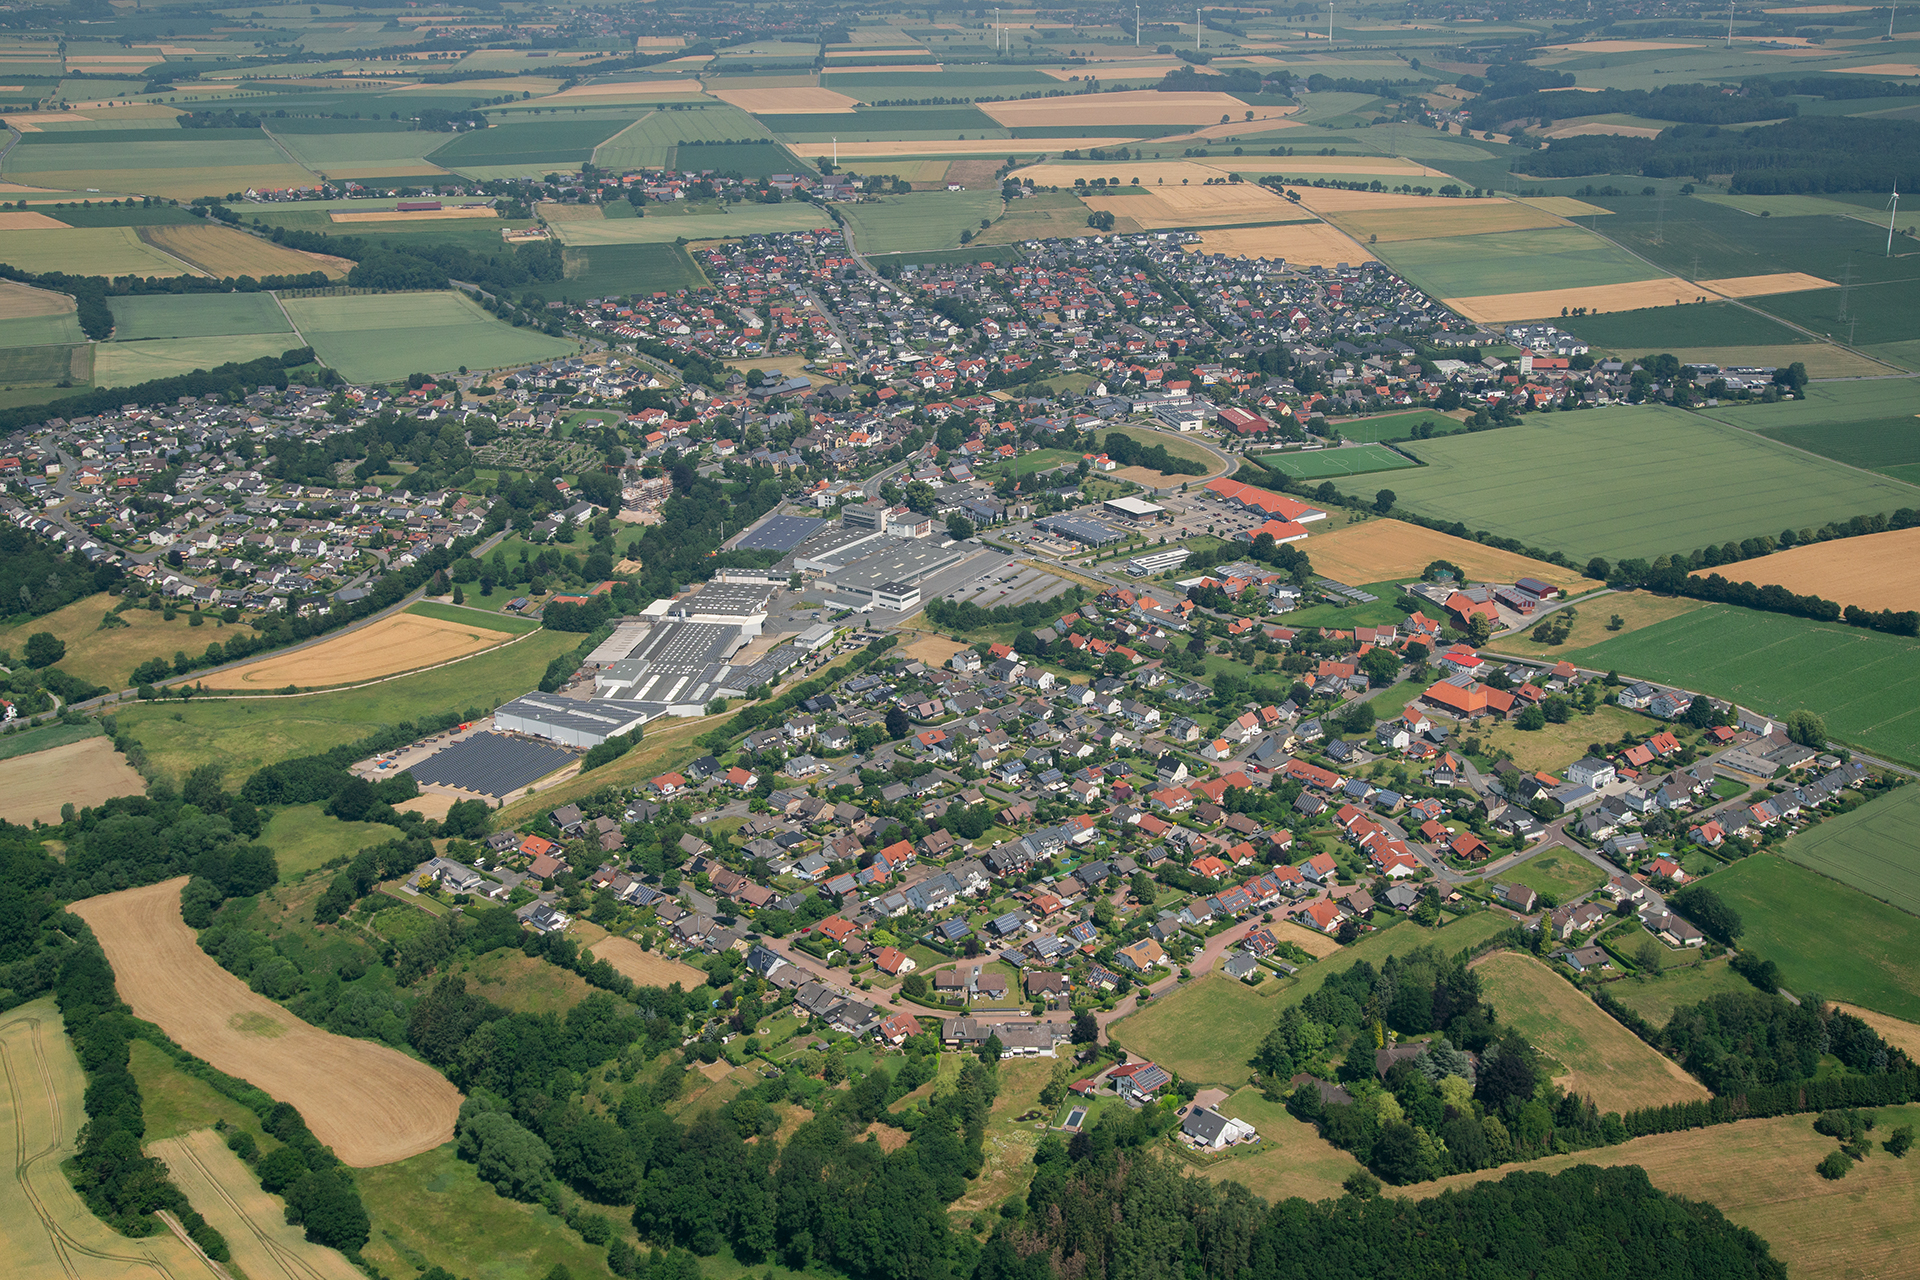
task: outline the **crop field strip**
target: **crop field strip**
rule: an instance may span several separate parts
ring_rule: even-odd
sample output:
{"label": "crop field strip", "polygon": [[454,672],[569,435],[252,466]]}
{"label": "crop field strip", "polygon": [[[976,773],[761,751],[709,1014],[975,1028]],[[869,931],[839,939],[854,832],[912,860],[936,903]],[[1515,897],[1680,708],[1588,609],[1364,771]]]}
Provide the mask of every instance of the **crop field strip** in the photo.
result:
{"label": "crop field strip", "polygon": [[92,926],[115,970],[121,995],[138,1015],[161,1026],[177,1043],[225,1072],[247,1080],[298,1109],[318,1138],[354,1167],[385,1164],[448,1141],[461,1097],[453,1085],[433,1069],[388,1047],[320,1031],[254,991],[199,949],[195,935],[180,917],[179,896],[185,876],[150,886],[87,899],[73,908]]}
{"label": "crop field strip", "polygon": [[278,333],[292,336],[292,327],[271,294],[237,292],[228,294],[157,295],[133,295],[114,298],[111,303],[115,321],[114,340],[178,339]]}
{"label": "crop field strip", "polygon": [[224,336],[99,343],[95,348],[94,378],[99,386],[131,386],[146,381],[216,368],[226,363],[242,363],[265,357],[277,357],[295,345],[295,335],[284,332],[276,334]]}
{"label": "crop field strip", "polygon": [[295,325],[324,361],[355,383],[403,377],[412,372],[443,372],[462,365],[477,369],[517,366],[573,353],[577,344],[510,326],[480,310],[472,301],[456,291],[414,294],[289,298],[284,304]]}
{"label": "crop field strip", "polygon": [[677,240],[724,239],[779,232],[809,231],[832,224],[829,216],[816,206],[801,202],[783,202],[777,205],[744,204],[693,216],[657,215],[592,222],[561,222],[554,227],[555,236],[568,248],[616,245],[644,245],[669,244]]}
{"label": "crop field strip", "polygon": [[1782,856],[1913,914],[1920,915],[1920,848],[1913,836],[1920,819],[1920,787],[1908,786],[1875,799],[1846,814],[1795,835],[1778,850]]}
{"label": "crop field strip", "polygon": [[303,1232],[287,1224],[281,1205],[261,1188],[253,1172],[227,1148],[223,1139],[210,1128],[148,1144],[148,1153],[162,1160],[191,1203],[228,1241],[236,1265],[249,1277],[285,1276],[288,1280],[363,1280],[363,1273],[337,1251],[305,1240]]}
{"label": "crop field strip", "polygon": [[124,227],[45,230],[0,231],[0,261],[33,273],[62,272],[79,275],[129,275],[168,277],[196,274],[189,266],[143,243],[133,229]]}
{"label": "crop field strip", "polygon": [[352,265],[348,259],[294,250],[228,227],[200,225],[187,226],[167,225],[140,227],[136,233],[141,240],[204,271],[215,278],[262,277],[273,275],[298,275],[320,271],[335,279],[343,278]]}
{"label": "crop field strip", "polygon": [[63,805],[70,803],[82,808],[97,805],[112,797],[144,794],[145,781],[114,748],[110,739],[95,737],[30,754],[0,760],[0,818],[26,827],[37,822],[58,822]]}
{"label": "crop field strip", "polygon": [[511,632],[487,628],[485,614],[474,613],[470,620],[457,621],[403,612],[304,648],[294,650],[214,673],[195,682],[214,690],[239,689],[272,690],[291,685],[318,687],[350,684],[414,670],[478,653],[515,638]]}
{"label": "crop field strip", "polygon": [[1697,578],[1717,573],[1730,581],[1781,586],[1797,594],[1814,595],[1840,603],[1875,610],[1920,610],[1920,531],[1919,527],[1798,546],[1756,560],[1735,562],[1695,572]]}
{"label": "crop field strip", "polygon": [[1348,584],[1417,579],[1429,563],[1442,558],[1458,566],[1476,580],[1505,581],[1528,575],[1565,587],[1575,588],[1587,582],[1572,570],[1390,518],[1382,518],[1349,525],[1328,533],[1315,533],[1307,542],[1316,571]]}

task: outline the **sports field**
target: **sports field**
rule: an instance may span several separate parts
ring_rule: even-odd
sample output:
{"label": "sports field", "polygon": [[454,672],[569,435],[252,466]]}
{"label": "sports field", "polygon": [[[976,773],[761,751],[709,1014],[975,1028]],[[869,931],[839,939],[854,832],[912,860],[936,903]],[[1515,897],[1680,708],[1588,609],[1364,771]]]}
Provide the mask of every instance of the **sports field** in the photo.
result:
{"label": "sports field", "polygon": [[465,295],[455,292],[291,298],[284,303],[298,329],[324,361],[354,383],[400,379],[413,372],[442,373],[462,365],[477,370],[516,366],[574,353],[576,343],[508,325],[485,313]]}
{"label": "sports field", "polygon": [[88,1121],[82,1104],[87,1083],[52,996],[21,1005],[0,1017],[0,1129],[15,1140],[13,1190],[0,1200],[0,1240],[5,1241],[7,1273],[25,1280],[181,1280],[204,1273],[204,1265],[185,1244],[166,1231],[137,1241],[115,1233],[91,1213],[64,1174],[63,1166],[77,1151],[79,1130]]}
{"label": "sports field", "polygon": [[277,654],[255,663],[214,673],[197,682],[210,689],[246,689],[268,691],[296,685],[306,688],[353,684],[449,661],[483,651],[513,638],[509,632],[482,627],[484,615],[476,613],[470,623],[402,612],[310,647]]}
{"label": "sports field", "polygon": [[1601,1111],[1627,1111],[1639,1107],[1704,1100],[1712,1096],[1704,1086],[1621,1025],[1540,960],[1515,953],[1501,951],[1475,966],[1487,999],[1505,1025],[1513,1026],[1556,1063],[1554,1082],[1591,1100]]}
{"label": "sports field", "polygon": [[1800,546],[1755,560],[1741,561],[1695,572],[1697,577],[1717,573],[1732,581],[1782,586],[1797,594],[1816,595],[1846,605],[1901,611],[1920,609],[1920,527]]}
{"label": "sports field", "polygon": [[1802,707],[1822,715],[1832,736],[1870,751],[1910,762],[1920,762],[1920,639],[1714,604],[1566,656],[1580,665],[1665,682],[1735,700],[1777,716]]}
{"label": "sports field", "polygon": [[315,1135],[349,1165],[360,1167],[389,1163],[448,1142],[460,1101],[458,1090],[435,1070],[382,1045],[322,1032],[251,989],[199,948],[195,934],[180,917],[179,898],[186,876],[85,900],[72,909],[91,925],[114,967],[120,994],[139,1016],[159,1025],[174,1041],[221,1070],[247,1080],[300,1110]]}
{"label": "sports field", "polygon": [[596,959],[604,960],[614,969],[640,985],[664,988],[678,982],[687,990],[696,989],[706,981],[706,973],[687,964],[644,949],[630,939],[611,935],[592,945],[588,952]]}
{"label": "sports field", "polygon": [[222,294],[138,295],[116,298],[111,303],[115,322],[114,339],[121,342],[145,339],[179,339],[242,335],[286,334],[291,343],[292,327],[271,294],[238,292]]}
{"label": "sports field", "polygon": [[1260,459],[1263,466],[1299,479],[1317,480],[1342,478],[1413,467],[1417,464],[1383,444],[1364,444],[1358,446],[1302,452],[1264,454]]}
{"label": "sports field", "polygon": [[1838,880],[1911,913],[1920,914],[1920,848],[1914,833],[1920,829],[1920,786],[1908,785],[1794,836],[1779,849],[1782,856]]}
{"label": "sports field", "polygon": [[1444,559],[1464,570],[1472,581],[1508,583],[1526,575],[1576,590],[1597,585],[1584,580],[1577,571],[1390,518],[1369,519],[1322,534],[1315,532],[1307,545],[1316,572],[1350,584],[1408,580],[1420,577],[1427,565]]}
{"label": "sports field", "polygon": [[143,243],[131,227],[105,227],[46,230],[0,231],[0,261],[32,273],[63,272],[78,275],[128,275],[170,277],[195,273],[192,269]]}
{"label": "sports field", "polygon": [[77,808],[91,807],[116,796],[145,794],[146,782],[113,747],[110,738],[94,737],[34,753],[0,760],[0,819],[27,827],[36,821],[58,823],[63,805],[71,803]]}
{"label": "sports field", "polygon": [[[1564,551],[1571,557],[1656,557],[1790,527],[1815,527],[1860,513],[1920,505],[1920,488],[1826,462],[1706,418],[1668,408],[1611,408],[1587,416],[1543,415],[1509,429],[1445,437],[1401,446],[1429,465],[1394,476],[1393,487],[1407,508]],[[1716,477],[1704,490],[1697,481],[1702,474]]]}
{"label": "sports field", "polygon": [[263,357],[277,357],[298,344],[290,331],[264,334],[101,343],[95,347],[94,380],[101,387],[125,387],[160,378],[172,377],[198,370],[210,370],[228,363],[243,363]]}
{"label": "sports field", "polygon": [[346,259],[294,250],[228,227],[205,225],[164,225],[141,228],[138,233],[145,242],[188,262],[218,279],[252,276],[256,279],[277,275],[299,276],[319,270],[334,279],[343,278],[352,264]]}
{"label": "sports field", "polygon": [[336,1250],[309,1242],[300,1228],[288,1224],[282,1204],[263,1191],[255,1174],[227,1147],[222,1136],[210,1128],[149,1143],[147,1152],[164,1162],[172,1179],[193,1205],[228,1242],[234,1264],[248,1277],[284,1275],[292,1280],[363,1280],[363,1273]]}
{"label": "sports field", "polygon": [[980,221],[999,217],[1005,206],[997,191],[941,191],[898,196],[843,207],[842,211],[855,245],[862,253],[887,253],[954,248],[959,245],[963,230],[980,231]]}

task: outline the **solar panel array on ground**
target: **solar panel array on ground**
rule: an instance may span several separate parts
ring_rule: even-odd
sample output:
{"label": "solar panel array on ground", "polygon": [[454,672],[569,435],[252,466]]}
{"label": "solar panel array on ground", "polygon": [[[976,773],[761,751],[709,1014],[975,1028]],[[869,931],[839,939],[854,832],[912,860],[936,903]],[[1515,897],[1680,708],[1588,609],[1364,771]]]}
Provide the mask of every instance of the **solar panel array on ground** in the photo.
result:
{"label": "solar panel array on ground", "polygon": [[1377,601],[1378,597],[1361,589],[1345,585],[1326,577],[1318,577],[1315,581],[1328,590],[1360,603],[1372,603]]}
{"label": "solar panel array on ground", "polygon": [[774,516],[758,527],[749,531],[736,544],[736,549],[786,551],[794,548],[829,522],[823,519],[788,516]]}
{"label": "solar panel array on ground", "polygon": [[496,797],[504,797],[575,760],[575,753],[557,746],[496,733],[480,733],[448,747],[409,769],[417,783],[442,785]]}

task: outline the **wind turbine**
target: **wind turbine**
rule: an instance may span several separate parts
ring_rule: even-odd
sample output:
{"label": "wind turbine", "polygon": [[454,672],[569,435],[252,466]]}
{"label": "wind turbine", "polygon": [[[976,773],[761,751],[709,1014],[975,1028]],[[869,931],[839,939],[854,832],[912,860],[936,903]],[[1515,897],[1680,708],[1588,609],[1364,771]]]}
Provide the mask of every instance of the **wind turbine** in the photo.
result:
{"label": "wind turbine", "polygon": [[1730,0],[1729,7],[1729,22],[1726,43],[1726,48],[1731,48],[1731,44],[1733,36],[1735,6],[1736,0]]}
{"label": "wind turbine", "polygon": [[1890,213],[1887,244],[1887,256],[1891,257],[1891,247],[1897,216],[1898,194],[1896,181],[1894,185],[1890,202]]}

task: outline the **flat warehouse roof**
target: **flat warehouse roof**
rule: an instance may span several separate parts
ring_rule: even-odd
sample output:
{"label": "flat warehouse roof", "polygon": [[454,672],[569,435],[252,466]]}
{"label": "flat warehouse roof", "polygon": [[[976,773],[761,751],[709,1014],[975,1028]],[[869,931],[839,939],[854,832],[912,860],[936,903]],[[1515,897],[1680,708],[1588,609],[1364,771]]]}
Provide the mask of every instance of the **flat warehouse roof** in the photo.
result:
{"label": "flat warehouse roof", "polygon": [[693,675],[725,660],[745,639],[739,627],[726,624],[668,620],[658,625],[631,657],[647,663],[649,671],[656,674],[675,673]]}
{"label": "flat warehouse roof", "polygon": [[1105,508],[1114,512],[1136,518],[1142,518],[1164,513],[1164,508],[1136,497],[1123,496],[1105,501]]}
{"label": "flat warehouse roof", "polygon": [[730,616],[748,616],[764,612],[779,589],[771,585],[756,583],[719,583],[709,582],[691,597],[671,603],[669,613],[684,609],[687,613]]}
{"label": "flat warehouse roof", "polygon": [[919,543],[896,542],[878,552],[852,562],[832,574],[829,581],[839,588],[869,592],[883,583],[896,582],[914,584],[931,575],[961,562],[969,552],[962,547],[942,548]]}
{"label": "flat warehouse roof", "polygon": [[[573,761],[576,753],[554,745],[527,741],[497,733],[480,733],[464,739],[408,769],[417,783],[444,785],[495,797],[506,796]],[[510,711],[516,704],[509,703],[498,710],[532,719],[531,713]],[[605,733],[607,726],[601,725],[598,730]]]}
{"label": "flat warehouse roof", "polygon": [[749,531],[735,543],[736,549],[771,550],[785,552],[798,545],[827,523],[825,519],[775,515]]}

